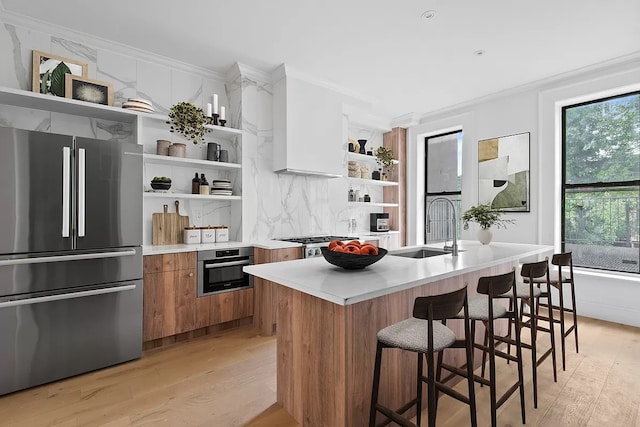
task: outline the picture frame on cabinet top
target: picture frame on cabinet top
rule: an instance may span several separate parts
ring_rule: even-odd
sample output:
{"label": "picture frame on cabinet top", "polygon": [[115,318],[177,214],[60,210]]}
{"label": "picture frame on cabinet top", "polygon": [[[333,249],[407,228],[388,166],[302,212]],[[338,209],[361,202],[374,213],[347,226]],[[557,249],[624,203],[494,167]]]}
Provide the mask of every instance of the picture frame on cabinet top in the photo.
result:
{"label": "picture frame on cabinet top", "polygon": [[109,106],[113,106],[114,98],[114,94],[113,85],[109,82],[104,82],[77,76],[68,73],[65,77],[65,97],[67,98],[100,104]]}
{"label": "picture frame on cabinet top", "polygon": [[[66,82],[65,78],[57,73],[54,78],[54,72],[63,62],[71,74],[83,78],[88,78],[88,64],[78,60],[36,50],[32,51],[32,92],[47,94],[51,94],[56,96],[65,97]],[[52,77],[59,83],[53,84],[54,92],[51,91],[52,87]]]}

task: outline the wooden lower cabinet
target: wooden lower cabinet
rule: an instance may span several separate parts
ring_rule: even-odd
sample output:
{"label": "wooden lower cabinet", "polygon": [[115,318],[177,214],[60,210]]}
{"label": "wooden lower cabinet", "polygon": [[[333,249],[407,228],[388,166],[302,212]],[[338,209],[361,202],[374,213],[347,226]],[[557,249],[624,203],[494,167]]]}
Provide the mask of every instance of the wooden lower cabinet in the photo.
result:
{"label": "wooden lower cabinet", "polygon": [[253,289],[234,291],[198,298],[197,293],[197,256],[196,252],[174,254],[152,255],[144,257],[143,330],[143,338],[144,342],[172,336],[223,323],[253,316]]}
{"label": "wooden lower cabinet", "polygon": [[[254,310],[253,325],[260,330],[263,335],[269,336],[274,334],[276,330],[278,311],[278,307],[277,286],[272,282],[255,277],[254,280]],[[285,261],[299,259],[303,257],[303,247],[293,247],[295,248],[271,249],[254,248],[254,264],[260,264]]]}
{"label": "wooden lower cabinet", "polygon": [[196,261],[196,256],[194,252],[189,253],[169,254],[150,256],[144,256],[143,340],[147,341],[177,334],[194,329],[195,319],[195,304],[197,280]]}

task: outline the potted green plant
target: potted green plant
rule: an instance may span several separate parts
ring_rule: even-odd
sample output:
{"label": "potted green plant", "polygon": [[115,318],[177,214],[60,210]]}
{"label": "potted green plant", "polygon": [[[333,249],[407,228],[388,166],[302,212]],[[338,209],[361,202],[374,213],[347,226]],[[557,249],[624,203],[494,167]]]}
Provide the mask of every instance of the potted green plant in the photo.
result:
{"label": "potted green plant", "polygon": [[181,102],[174,105],[170,108],[168,125],[170,123],[170,132],[176,132],[191,140],[195,145],[203,141],[205,133],[210,132],[205,126],[211,120],[207,117],[202,109],[189,102]]}
{"label": "potted green plant", "polygon": [[384,146],[378,146],[375,151],[375,155],[377,163],[383,166],[384,170],[383,174],[384,176],[384,172],[391,172],[395,164],[395,160],[393,151],[389,148]]}
{"label": "potted green plant", "polygon": [[474,222],[480,224],[480,229],[478,232],[478,240],[483,244],[489,244],[493,236],[490,229],[493,225],[497,228],[506,228],[507,223],[508,224],[514,223],[514,220],[501,219],[503,213],[499,210],[493,209],[489,204],[480,204],[476,206],[473,206],[462,214],[463,226],[465,230],[469,229],[469,223]]}

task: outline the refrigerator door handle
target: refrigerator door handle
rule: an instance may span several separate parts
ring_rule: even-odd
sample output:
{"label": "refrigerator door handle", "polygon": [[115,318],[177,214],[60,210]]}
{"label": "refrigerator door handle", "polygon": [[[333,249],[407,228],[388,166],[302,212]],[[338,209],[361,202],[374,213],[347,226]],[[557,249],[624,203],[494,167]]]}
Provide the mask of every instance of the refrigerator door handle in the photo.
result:
{"label": "refrigerator door handle", "polygon": [[63,147],[63,156],[62,160],[63,164],[62,177],[62,238],[70,238],[70,204],[71,182],[71,147]]}
{"label": "refrigerator door handle", "polygon": [[35,264],[52,262],[71,261],[93,259],[113,258],[118,257],[131,256],[136,255],[136,249],[129,249],[131,250],[104,252],[99,252],[82,254],[53,256],[7,259],[0,259],[0,266],[22,265],[27,264]]}
{"label": "refrigerator door handle", "polygon": [[85,237],[86,202],[86,150],[81,147],[78,151],[78,237]]}
{"label": "refrigerator door handle", "polygon": [[134,283],[129,285],[127,285],[76,292],[39,297],[8,301],[4,302],[0,302],[0,309],[25,305],[30,305],[40,303],[71,299],[120,292],[133,290],[137,287]]}

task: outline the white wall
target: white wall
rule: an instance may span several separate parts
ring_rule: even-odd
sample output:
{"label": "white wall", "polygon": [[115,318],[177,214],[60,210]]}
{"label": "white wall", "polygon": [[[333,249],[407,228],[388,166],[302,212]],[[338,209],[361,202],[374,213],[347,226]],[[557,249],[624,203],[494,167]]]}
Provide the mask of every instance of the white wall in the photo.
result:
{"label": "white wall", "polygon": [[[455,129],[463,129],[463,167],[462,200],[463,210],[477,203],[477,140],[525,132],[531,133],[530,159],[531,171],[531,213],[508,213],[505,218],[517,220],[505,230],[494,230],[494,241],[548,244],[560,249],[559,205],[560,201],[560,150],[559,113],[561,106],[592,98],[622,93],[640,89],[640,54],[608,63],[477,100],[443,111],[423,116],[418,124],[409,128],[408,137],[409,168],[408,173],[408,203],[409,244],[422,242],[424,218],[422,202],[424,167],[422,163],[424,137]],[[577,302],[579,314],[632,325],[640,326],[640,310],[636,303],[640,298],[640,279],[637,275],[605,273],[576,269]],[[477,228],[462,232],[463,239],[474,239]]]}

